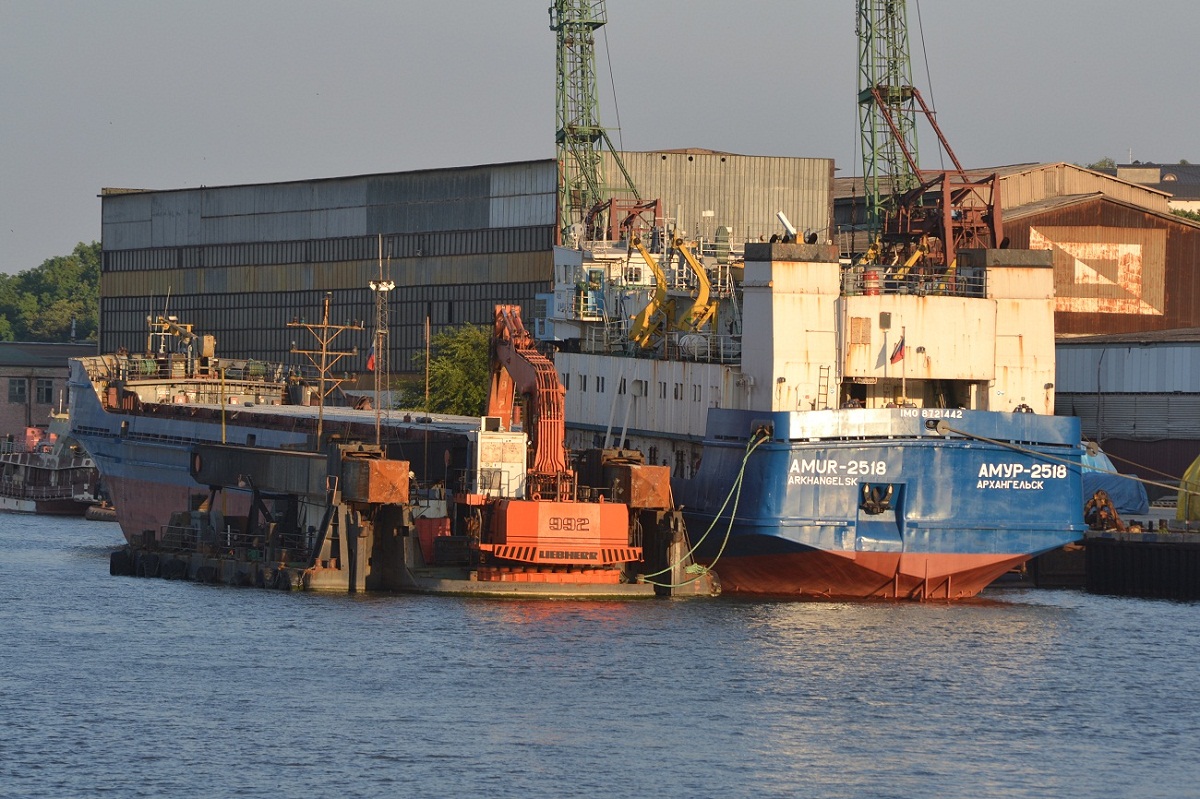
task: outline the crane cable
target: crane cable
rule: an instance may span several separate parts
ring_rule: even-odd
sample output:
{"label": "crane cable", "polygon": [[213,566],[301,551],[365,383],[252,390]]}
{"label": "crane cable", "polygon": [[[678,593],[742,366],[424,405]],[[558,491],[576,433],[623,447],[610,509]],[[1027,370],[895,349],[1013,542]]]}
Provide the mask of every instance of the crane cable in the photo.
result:
{"label": "crane cable", "polygon": [[[702,579],[710,573],[722,555],[731,535],[732,528],[740,498],[744,475],[748,461],[752,453],[770,437],[765,429],[758,428],[747,443],[746,451],[741,463],[736,477],[724,501],[706,530],[689,550],[664,569],[641,576],[640,581],[655,586],[669,588],[684,587]],[[696,575],[680,583],[662,583],[647,579],[670,572],[680,564],[690,559],[713,530],[732,499],[733,503],[724,537],[716,555],[707,566],[695,563],[684,568],[688,574]]]}

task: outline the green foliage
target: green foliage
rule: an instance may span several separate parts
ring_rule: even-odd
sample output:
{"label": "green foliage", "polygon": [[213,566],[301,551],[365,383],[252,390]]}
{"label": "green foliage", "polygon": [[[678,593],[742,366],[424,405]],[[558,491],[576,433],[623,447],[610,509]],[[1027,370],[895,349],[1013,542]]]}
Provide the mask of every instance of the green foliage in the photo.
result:
{"label": "green foliage", "polygon": [[47,259],[39,267],[12,275],[0,274],[0,340],[21,341],[64,342],[70,340],[73,320],[76,340],[96,340],[98,330],[99,286],[101,255],[101,243],[81,244],[77,244],[72,254]]}
{"label": "green foliage", "polygon": [[1107,169],[1115,169],[1117,165],[1114,159],[1110,157],[1104,157],[1095,162],[1086,165],[1086,168],[1094,170]]}
{"label": "green foliage", "polygon": [[[400,403],[407,408],[421,408],[431,412],[471,416],[482,415],[490,382],[489,357],[491,331],[487,327],[465,324],[433,336],[430,343],[429,376],[429,405],[425,407],[424,381],[420,380],[405,386]],[[414,369],[422,375],[425,371],[425,352],[414,356]]]}
{"label": "green foliage", "polygon": [[1174,209],[1170,212],[1173,214],[1192,221],[1200,222],[1200,212],[1181,209]]}

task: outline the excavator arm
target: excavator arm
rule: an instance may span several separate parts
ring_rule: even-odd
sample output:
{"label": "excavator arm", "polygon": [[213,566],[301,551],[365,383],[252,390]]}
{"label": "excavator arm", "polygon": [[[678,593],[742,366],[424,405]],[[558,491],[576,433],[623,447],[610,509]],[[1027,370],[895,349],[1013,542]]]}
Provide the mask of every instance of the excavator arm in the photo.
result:
{"label": "excavator arm", "polygon": [[532,336],[523,325],[519,306],[497,305],[495,309],[494,326],[491,347],[491,380],[488,393],[487,414],[501,418],[503,426],[507,429],[520,420],[516,400],[517,393],[524,397],[529,418],[526,429],[533,450],[528,472],[533,492],[560,495],[572,481],[573,473],[568,469],[565,446],[564,390],[553,363],[537,350]]}

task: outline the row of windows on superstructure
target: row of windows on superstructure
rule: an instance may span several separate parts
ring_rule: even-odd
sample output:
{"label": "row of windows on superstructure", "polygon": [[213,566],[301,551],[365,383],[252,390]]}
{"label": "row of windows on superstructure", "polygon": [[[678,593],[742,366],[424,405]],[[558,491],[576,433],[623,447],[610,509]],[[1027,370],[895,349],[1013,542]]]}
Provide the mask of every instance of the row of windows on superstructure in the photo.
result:
{"label": "row of windows on superstructure", "polygon": [[[589,384],[596,393],[606,393],[606,377],[601,375],[592,376],[578,373],[576,382],[577,390],[583,393],[589,392]],[[685,384],[681,382],[670,384],[672,398],[681,401],[685,398]],[[691,401],[700,402],[703,398],[702,387],[698,384],[691,384]],[[667,399],[669,383],[662,381],[657,381],[657,390],[659,399]],[[626,395],[630,389],[629,381],[625,378],[621,378],[617,388],[617,395]],[[647,396],[647,381],[634,379],[633,383],[642,384],[635,393],[636,396]],[[571,374],[562,374],[564,389],[571,390]]]}
{"label": "row of windows on superstructure", "polygon": [[[27,403],[29,378],[8,378],[8,403],[23,404]],[[53,380],[48,378],[35,378],[35,403],[41,405],[50,405],[54,403],[54,389]]]}
{"label": "row of windows on superstructure", "polygon": [[455,256],[549,251],[553,246],[553,226],[526,226],[386,235],[381,239],[375,235],[335,238],[251,243],[238,243],[104,251],[102,263],[104,272],[141,271],[188,268],[347,262],[377,260],[382,255],[383,259]]}

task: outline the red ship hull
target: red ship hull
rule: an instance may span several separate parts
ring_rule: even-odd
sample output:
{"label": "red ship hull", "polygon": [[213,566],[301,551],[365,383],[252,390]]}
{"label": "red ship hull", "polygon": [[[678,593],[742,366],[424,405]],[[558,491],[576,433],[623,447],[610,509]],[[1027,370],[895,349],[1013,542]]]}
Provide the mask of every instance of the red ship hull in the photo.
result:
{"label": "red ship hull", "polygon": [[802,598],[959,599],[973,597],[1006,572],[1028,560],[1028,555],[994,554],[874,553],[809,550],[803,552],[754,555],[722,558],[715,567],[724,593],[789,596]]}

